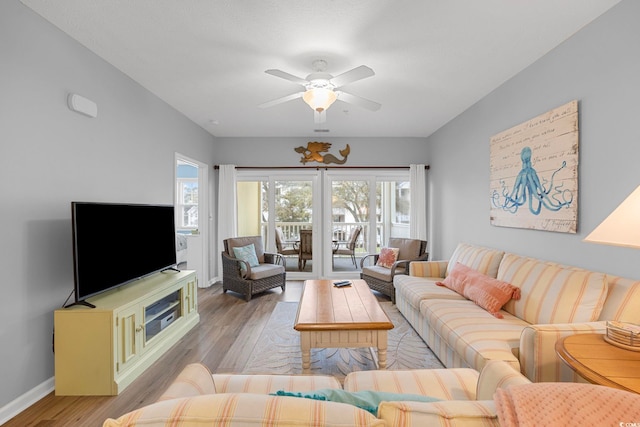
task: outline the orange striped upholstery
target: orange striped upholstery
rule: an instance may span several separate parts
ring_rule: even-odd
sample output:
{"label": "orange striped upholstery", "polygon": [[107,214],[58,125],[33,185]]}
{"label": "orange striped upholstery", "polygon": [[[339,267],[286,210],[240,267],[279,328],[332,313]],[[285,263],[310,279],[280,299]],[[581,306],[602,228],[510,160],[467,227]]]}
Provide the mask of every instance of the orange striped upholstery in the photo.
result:
{"label": "orange striped upholstery", "polygon": [[458,369],[428,369],[397,371],[358,371],[349,373],[345,378],[344,389],[348,391],[360,391],[367,390],[409,394],[416,394],[434,397],[447,400],[475,400],[477,383],[479,374],[476,370],[462,368]]}
{"label": "orange striped upholstery", "polygon": [[210,370],[204,365],[200,363],[192,363],[185,367],[158,400],[167,400],[179,397],[185,397],[216,393],[216,389],[212,377]]}
{"label": "orange striped upholstery", "polygon": [[505,254],[499,269],[497,278],[521,289],[521,298],[517,300],[511,300],[504,306],[504,310],[531,324],[541,324],[575,322],[587,322],[597,320],[607,295],[607,285],[605,275],[603,274],[511,254]]}
{"label": "orange striped upholstery", "polygon": [[528,384],[532,382],[507,363],[497,360],[490,360],[485,366],[480,373],[476,393],[476,400],[491,400],[496,390],[500,388],[505,388],[514,385]]}
{"label": "orange striped upholstery", "polygon": [[409,266],[409,275],[416,277],[445,278],[446,273],[448,264],[448,261],[412,261]]}
{"label": "orange striped upholstery", "polygon": [[493,360],[488,362],[479,375],[476,370],[463,368],[453,369],[414,370],[400,371],[362,371],[349,373],[345,379],[344,388],[350,391],[372,390],[399,393],[423,394],[442,399],[442,401],[429,403],[404,401],[400,402],[384,402],[379,405],[378,417],[385,420],[388,426],[461,426],[469,425],[478,426],[488,425],[493,426],[497,425],[496,411],[492,401],[492,396],[497,389],[513,385],[530,384],[529,380],[504,361]]}
{"label": "orange striped upholstery", "polygon": [[419,426],[442,427],[472,426],[477,427],[500,427],[495,406],[492,400],[482,401],[443,401],[427,403],[405,401],[401,402],[381,402],[378,411],[378,417],[385,420],[389,427]]}
{"label": "orange striped upholstery", "polygon": [[349,426],[385,426],[385,422],[377,418],[368,412],[348,404],[300,398],[246,393],[229,393],[208,395],[161,401],[126,414],[116,420],[112,419],[106,420],[102,427],[169,426],[173,427],[246,426]]}
{"label": "orange striped upholstery", "polygon": [[[504,319],[498,319],[470,301],[438,300],[426,300],[421,303],[421,312],[428,323],[428,327],[443,340],[440,342],[459,355],[466,365],[480,371],[489,360],[501,360],[509,362],[515,369],[519,370],[519,363],[513,351],[518,348],[521,332],[528,324],[524,321],[503,311]],[[427,344],[433,349],[432,343]]]}
{"label": "orange striped upholstery", "polygon": [[328,388],[333,389],[342,389],[340,382],[335,377],[326,375],[263,375],[255,374],[251,375],[235,374],[214,374],[213,379],[217,393],[251,393],[268,394],[283,390],[288,392],[305,391]]}
{"label": "orange striped upholstery", "polygon": [[616,320],[640,324],[640,281],[636,281],[615,276],[607,276],[608,282],[608,295],[602,311],[599,318],[601,320]]}
{"label": "orange striped upholstery", "polygon": [[421,301],[425,299],[448,299],[465,300],[465,297],[452,290],[445,287],[436,285],[436,282],[442,280],[441,278],[431,277],[426,278],[403,275],[394,277],[394,286],[396,290],[396,298],[402,293],[402,299],[414,308],[418,309]]}
{"label": "orange striped upholstery", "polygon": [[575,382],[580,380],[576,373],[559,359],[555,351],[555,344],[560,338],[578,333],[605,333],[605,322],[587,322],[585,323],[541,324],[528,326],[523,331],[520,341],[520,349],[519,356],[521,368],[521,372],[534,382],[543,382],[547,381],[556,382]]}
{"label": "orange striped upholstery", "polygon": [[449,260],[447,268],[446,275],[454,268],[457,262],[459,262],[490,277],[496,278],[499,266],[504,255],[504,251],[488,248],[476,246],[460,242]]}

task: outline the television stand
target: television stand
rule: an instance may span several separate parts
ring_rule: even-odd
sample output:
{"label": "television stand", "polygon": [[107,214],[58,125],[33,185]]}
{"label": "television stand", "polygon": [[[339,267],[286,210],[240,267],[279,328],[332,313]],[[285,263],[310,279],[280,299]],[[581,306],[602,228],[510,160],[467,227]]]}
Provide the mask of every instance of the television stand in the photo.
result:
{"label": "television stand", "polygon": [[159,273],[89,298],[85,302],[96,306],[89,310],[82,302],[54,311],[55,395],[117,395],[129,385],[199,322],[197,306],[197,280],[195,271],[184,270],[180,272]]}

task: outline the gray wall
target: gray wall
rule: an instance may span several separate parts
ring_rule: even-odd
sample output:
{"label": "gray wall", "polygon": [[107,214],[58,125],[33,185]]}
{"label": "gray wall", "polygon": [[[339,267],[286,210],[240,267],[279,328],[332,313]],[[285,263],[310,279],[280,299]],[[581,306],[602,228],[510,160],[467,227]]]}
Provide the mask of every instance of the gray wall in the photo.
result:
{"label": "gray wall", "polygon": [[[640,56],[637,52],[640,30],[637,19],[640,15],[640,1],[625,0],[568,40],[494,91],[428,138],[431,162],[429,186],[432,206],[430,239],[434,258],[446,259],[460,240],[490,246],[522,254],[638,279],[640,271],[637,267],[640,254],[638,250],[586,243],[582,241],[640,182],[638,118],[640,114]],[[578,234],[570,234],[497,227],[491,226],[489,220],[489,139],[493,135],[574,99],[578,99],[580,136]]]}
{"label": "gray wall", "polygon": [[[70,204],[71,200],[153,203],[173,203],[174,185],[174,155],[175,151],[211,165],[214,154],[213,137],[134,82],[51,25],[16,0],[2,0],[0,4],[0,190],[2,206],[0,261],[4,278],[0,283],[1,297],[0,350],[0,408],[50,379],[54,375],[52,345],[53,311],[63,305],[73,286]],[[98,103],[98,119],[91,119],[69,110],[65,104],[68,91],[80,94]],[[135,248],[122,249],[122,261],[127,262]]]}

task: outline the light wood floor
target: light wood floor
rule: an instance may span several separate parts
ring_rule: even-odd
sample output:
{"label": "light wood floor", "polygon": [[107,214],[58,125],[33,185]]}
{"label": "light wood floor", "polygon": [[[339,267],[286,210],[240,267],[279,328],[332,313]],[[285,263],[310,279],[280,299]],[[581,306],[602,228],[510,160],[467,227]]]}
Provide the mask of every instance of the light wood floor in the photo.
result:
{"label": "light wood floor", "polygon": [[[220,285],[198,290],[200,323],[141,376],[118,396],[80,397],[56,396],[52,393],[3,425],[3,427],[50,426],[65,426],[84,427],[101,426],[106,417],[116,418],[129,411],[154,402],[188,363],[202,362],[215,372],[241,372],[277,302],[282,301],[299,301],[302,290],[302,282],[288,281],[285,293],[277,288],[255,296],[248,303],[240,296],[231,292],[223,294]],[[385,296],[377,296],[381,300],[385,300]]]}

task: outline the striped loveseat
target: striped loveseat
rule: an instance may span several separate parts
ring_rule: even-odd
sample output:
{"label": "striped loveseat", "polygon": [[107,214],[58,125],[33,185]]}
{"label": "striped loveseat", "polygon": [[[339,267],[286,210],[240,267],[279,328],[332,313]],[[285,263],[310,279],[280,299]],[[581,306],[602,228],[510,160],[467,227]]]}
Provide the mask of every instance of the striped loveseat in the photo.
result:
{"label": "striped loveseat", "polygon": [[[257,375],[213,374],[201,363],[187,365],[157,402],[104,422],[104,427],[141,427],[252,426],[381,426],[394,427],[417,426],[500,426],[493,395],[499,389],[530,384],[529,380],[503,361],[491,361],[481,373],[471,369],[430,369],[395,371],[356,371],[347,375],[342,386],[334,377],[314,375]],[[308,397],[321,389],[332,389],[350,392],[378,393],[384,396],[398,396],[399,400],[385,400],[378,403],[377,409],[364,410],[352,404],[280,395],[279,391],[292,393],[299,392]],[[430,402],[415,400],[416,395],[428,397]]]}
{"label": "striped loveseat", "polygon": [[[448,261],[420,261],[411,263],[409,275],[395,276],[394,283],[398,308],[445,365],[450,368],[470,367],[480,371],[489,360],[504,360],[534,382],[583,381],[556,356],[555,344],[558,339],[571,334],[582,333],[605,332],[607,319],[640,323],[640,282],[505,252],[495,249],[460,243]],[[458,293],[440,285],[458,263],[485,275],[519,288],[519,299],[511,299],[502,307],[497,317]]]}

